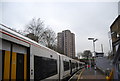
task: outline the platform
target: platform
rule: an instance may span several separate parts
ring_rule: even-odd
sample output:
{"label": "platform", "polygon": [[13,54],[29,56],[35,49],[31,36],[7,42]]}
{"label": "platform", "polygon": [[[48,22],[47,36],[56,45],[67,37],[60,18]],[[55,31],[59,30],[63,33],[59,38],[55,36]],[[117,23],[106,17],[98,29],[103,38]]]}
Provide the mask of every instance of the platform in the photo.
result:
{"label": "platform", "polygon": [[93,68],[89,69],[91,68],[87,69],[88,68],[83,68],[83,69],[78,71],[75,75],[72,76],[74,77],[70,77],[72,78],[68,81],[106,81],[106,76],[99,70],[98,69],[96,70]]}

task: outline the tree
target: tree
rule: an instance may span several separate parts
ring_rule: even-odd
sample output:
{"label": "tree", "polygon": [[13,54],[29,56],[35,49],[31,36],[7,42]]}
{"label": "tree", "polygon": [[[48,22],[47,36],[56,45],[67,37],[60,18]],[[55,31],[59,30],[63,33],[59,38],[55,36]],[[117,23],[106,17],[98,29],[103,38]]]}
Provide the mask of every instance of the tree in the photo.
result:
{"label": "tree", "polygon": [[26,27],[26,30],[25,30],[28,35],[25,36],[32,38],[30,39],[35,40],[39,43],[41,43],[41,44],[54,50],[56,50],[56,36],[55,32],[51,29],[47,27],[46,29],[44,23],[40,18],[36,19],[35,18],[33,19],[32,20]]}
{"label": "tree", "polygon": [[43,33],[43,36],[41,41],[39,42],[41,42],[46,46],[52,49],[56,50],[56,36],[55,32],[51,29],[50,28],[46,28]]}
{"label": "tree", "polygon": [[90,50],[85,50],[82,55],[82,57],[89,59],[87,58],[92,57],[92,54]]}
{"label": "tree", "polygon": [[44,22],[39,18],[37,19],[33,18],[31,22],[27,25],[26,26],[25,32],[28,34],[31,34],[29,33],[33,34],[33,35],[38,37],[38,43],[40,39],[41,40],[43,36],[44,28]]}

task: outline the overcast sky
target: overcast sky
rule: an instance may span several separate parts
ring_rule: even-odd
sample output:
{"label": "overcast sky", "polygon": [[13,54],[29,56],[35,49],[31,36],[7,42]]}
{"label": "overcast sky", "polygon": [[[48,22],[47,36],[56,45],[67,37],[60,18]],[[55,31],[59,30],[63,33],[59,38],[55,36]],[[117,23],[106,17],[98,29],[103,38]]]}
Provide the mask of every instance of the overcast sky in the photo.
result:
{"label": "overcast sky", "polygon": [[[48,25],[57,33],[62,31],[68,29],[72,32],[75,33],[76,47],[76,53],[81,52],[82,52],[85,50],[89,50],[93,51],[92,41],[88,41],[88,37],[93,37],[98,39],[98,41],[96,41],[96,51],[99,52],[101,51],[101,44],[103,44],[104,50],[104,52],[108,52],[109,50],[109,43],[108,34],[110,26],[118,14],[118,3],[111,0],[110,1],[108,0],[106,2],[88,1],[90,2],[84,1],[61,1],[54,1],[48,2],[45,0],[46,2],[32,2],[34,1],[28,2],[18,2],[20,1],[16,2],[7,2],[6,0],[0,3],[0,10],[2,13],[2,15],[0,14],[0,23],[2,23],[12,28],[20,29],[20,30],[25,28],[25,25],[29,23],[32,19],[33,18],[41,18],[41,20],[43,20],[46,26]],[[120,0],[115,0],[118,1]]]}

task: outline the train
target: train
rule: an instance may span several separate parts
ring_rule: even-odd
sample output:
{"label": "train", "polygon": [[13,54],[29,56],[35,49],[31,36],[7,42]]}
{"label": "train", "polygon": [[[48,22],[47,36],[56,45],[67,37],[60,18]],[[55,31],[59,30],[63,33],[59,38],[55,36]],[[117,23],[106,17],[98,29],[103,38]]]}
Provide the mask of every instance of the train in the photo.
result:
{"label": "train", "polygon": [[8,27],[4,25],[1,24],[0,27],[0,79],[1,81],[8,80],[19,80],[24,81],[28,80],[39,81],[43,80],[43,81],[47,80],[60,81],[74,74],[75,72],[84,67],[85,63],[79,61],[66,56],[50,49],[20,34],[14,31]]}

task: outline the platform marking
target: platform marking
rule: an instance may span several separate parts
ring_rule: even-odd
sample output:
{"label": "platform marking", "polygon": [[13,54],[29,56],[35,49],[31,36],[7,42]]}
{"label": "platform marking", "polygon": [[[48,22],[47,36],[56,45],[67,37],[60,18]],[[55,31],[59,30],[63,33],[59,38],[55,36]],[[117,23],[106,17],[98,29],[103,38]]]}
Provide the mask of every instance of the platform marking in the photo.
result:
{"label": "platform marking", "polygon": [[78,77],[77,81],[79,81],[80,78],[85,69],[83,69],[80,73]]}

